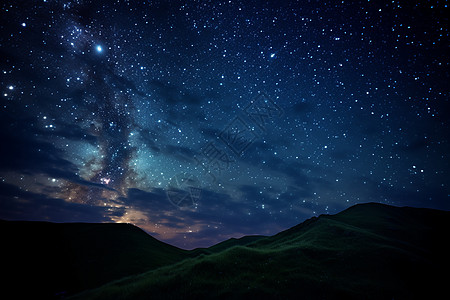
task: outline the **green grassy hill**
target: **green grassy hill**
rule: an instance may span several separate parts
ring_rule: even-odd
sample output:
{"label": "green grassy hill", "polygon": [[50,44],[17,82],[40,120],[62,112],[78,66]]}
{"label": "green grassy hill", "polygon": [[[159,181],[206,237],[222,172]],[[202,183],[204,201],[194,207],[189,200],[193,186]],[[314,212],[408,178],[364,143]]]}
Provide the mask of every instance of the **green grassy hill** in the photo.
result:
{"label": "green grassy hill", "polygon": [[212,246],[208,248],[197,248],[192,250],[191,253],[192,257],[199,256],[197,255],[204,254],[210,254],[220,252],[229,248],[236,246],[245,246],[249,244],[253,243],[261,239],[266,238],[266,236],[258,235],[250,235],[248,236],[244,236],[240,238],[231,238],[229,239]]}
{"label": "green grassy hill", "polygon": [[450,212],[405,207],[401,208],[371,203],[354,206],[336,215],[325,215],[310,219],[299,225],[271,237],[257,239],[243,246],[226,247],[221,251],[188,259],[135,276],[131,276],[78,295],[73,299],[254,299],[258,296],[262,299],[429,299],[445,293],[448,274],[450,248],[446,240],[450,235]]}

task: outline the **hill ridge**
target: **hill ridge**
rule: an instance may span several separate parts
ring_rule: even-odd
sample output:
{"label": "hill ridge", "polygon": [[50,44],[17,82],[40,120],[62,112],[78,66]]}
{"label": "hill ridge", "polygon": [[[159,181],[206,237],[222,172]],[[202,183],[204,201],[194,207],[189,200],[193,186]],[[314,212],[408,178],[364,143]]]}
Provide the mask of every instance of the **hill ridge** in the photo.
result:
{"label": "hill ridge", "polygon": [[[445,289],[445,281],[437,274],[442,265],[450,266],[448,259],[444,254],[450,251],[450,247],[436,251],[435,247],[436,237],[448,235],[450,226],[450,212],[436,210],[373,204],[367,204],[348,209],[334,215],[323,215],[311,218],[291,228],[270,237],[263,238],[249,244],[231,247],[219,252],[182,261],[174,265],[150,271],[137,277],[131,277],[79,295],[76,299],[113,299],[120,294],[120,299],[140,299],[151,295],[157,299],[197,299],[226,298],[242,299],[260,297],[267,299],[297,299],[300,294],[309,299],[422,299],[438,295]],[[447,225],[442,227],[433,227],[433,223]],[[439,218],[438,222],[431,221]]]}
{"label": "hill ridge", "polygon": [[[450,212],[440,210],[393,206],[375,203],[367,203],[350,207],[334,215],[325,214],[308,219],[299,224],[272,236],[246,236],[229,239],[208,248],[198,248],[190,251],[177,248],[160,241],[133,224],[123,223],[65,223],[14,221],[0,221],[0,227],[4,235],[6,255],[11,258],[6,265],[5,271],[12,274],[5,286],[21,293],[17,296],[30,296],[43,295],[47,298],[58,298],[88,289],[95,288],[77,295],[73,299],[125,299],[146,298],[150,295],[157,299],[193,299],[230,298],[241,299],[258,296],[268,299],[294,299],[299,292],[311,299],[392,299],[416,299],[429,296],[429,291],[444,287],[443,279],[438,277],[440,267],[450,265],[446,254],[450,252],[450,247],[441,243],[441,237],[449,235],[450,221]],[[52,270],[50,278],[44,278],[40,271],[46,268]],[[29,289],[19,289],[25,277],[30,284]]]}

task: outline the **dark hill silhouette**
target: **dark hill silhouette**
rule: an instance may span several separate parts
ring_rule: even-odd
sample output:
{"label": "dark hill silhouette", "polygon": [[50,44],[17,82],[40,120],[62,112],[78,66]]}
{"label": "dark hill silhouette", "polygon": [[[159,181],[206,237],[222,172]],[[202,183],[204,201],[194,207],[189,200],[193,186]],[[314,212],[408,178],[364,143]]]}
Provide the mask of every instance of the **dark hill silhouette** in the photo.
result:
{"label": "dark hill silhouette", "polygon": [[113,280],[139,273],[177,262],[189,256],[189,252],[164,243],[155,239],[136,226],[128,224],[51,223],[45,222],[10,221],[0,221],[0,227],[2,239],[2,251],[6,264],[2,269],[8,274],[5,287],[11,290],[18,298],[43,296],[39,298],[55,298],[101,285]]}
{"label": "dark hill silhouette", "polygon": [[228,240],[206,249],[182,250],[156,240],[137,227],[126,224],[60,224],[41,222],[23,222],[1,221],[2,245],[5,261],[3,270],[7,277],[5,294],[14,293],[14,298],[58,298],[88,289],[72,297],[78,299],[244,299],[259,297],[265,299],[426,299],[444,293],[448,277],[450,247],[447,242],[450,229],[450,212],[428,209],[389,206],[380,204],[368,203],[351,207],[335,215],[320,215],[271,237],[251,236]]}

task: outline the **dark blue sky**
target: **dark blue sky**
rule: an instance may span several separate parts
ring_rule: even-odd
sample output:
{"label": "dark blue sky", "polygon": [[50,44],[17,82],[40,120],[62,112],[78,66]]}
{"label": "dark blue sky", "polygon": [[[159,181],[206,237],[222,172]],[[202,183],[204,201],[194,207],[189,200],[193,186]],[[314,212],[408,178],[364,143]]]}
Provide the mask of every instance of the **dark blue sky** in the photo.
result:
{"label": "dark blue sky", "polygon": [[5,1],[1,6],[0,202],[0,218],[65,222],[129,222],[141,227],[157,238],[183,248],[208,246],[228,238],[251,234],[274,234],[315,215],[338,212],[354,204],[373,201],[396,205],[450,209],[449,172],[449,62],[448,9],[446,1],[126,1]]}

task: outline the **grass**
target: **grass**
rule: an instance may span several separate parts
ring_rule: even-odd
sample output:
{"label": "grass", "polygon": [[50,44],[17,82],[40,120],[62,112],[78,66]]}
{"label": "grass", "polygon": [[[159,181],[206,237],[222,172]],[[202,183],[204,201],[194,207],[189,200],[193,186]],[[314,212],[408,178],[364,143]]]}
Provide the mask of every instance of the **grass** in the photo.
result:
{"label": "grass", "polygon": [[333,216],[324,215],[310,220],[272,237],[259,238],[243,246],[232,246],[218,252],[189,259],[173,265],[153,270],[135,277],[130,277],[78,295],[75,299],[241,299],[261,297],[267,299],[418,299],[430,296],[440,290],[444,290],[444,286],[437,273],[440,264],[449,264],[446,256],[434,256],[445,251],[435,251],[433,237],[442,237],[449,232],[450,213],[431,210],[392,207],[375,204],[367,204],[355,207]]}

